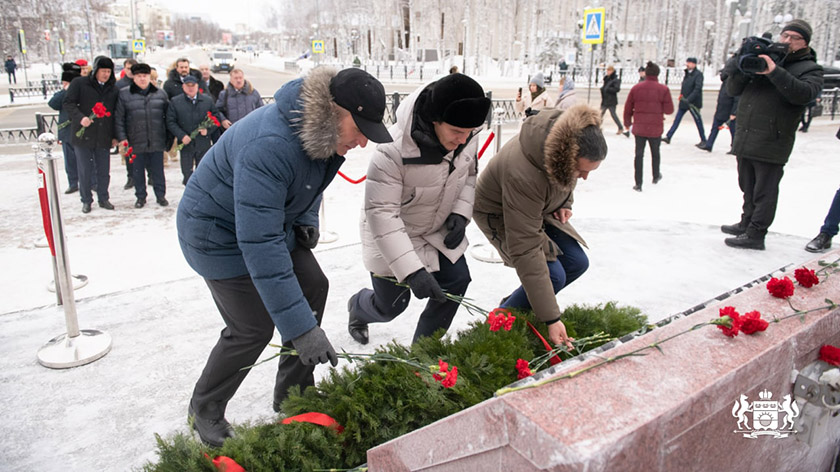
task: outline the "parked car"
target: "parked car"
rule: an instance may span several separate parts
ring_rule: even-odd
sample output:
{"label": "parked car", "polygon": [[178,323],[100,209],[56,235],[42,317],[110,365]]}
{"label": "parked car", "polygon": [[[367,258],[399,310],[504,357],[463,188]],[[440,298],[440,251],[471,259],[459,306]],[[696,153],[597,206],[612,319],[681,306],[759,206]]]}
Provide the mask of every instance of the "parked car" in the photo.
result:
{"label": "parked car", "polygon": [[216,72],[224,71],[229,73],[234,66],[235,59],[232,51],[224,50],[216,50],[210,55],[211,71]]}

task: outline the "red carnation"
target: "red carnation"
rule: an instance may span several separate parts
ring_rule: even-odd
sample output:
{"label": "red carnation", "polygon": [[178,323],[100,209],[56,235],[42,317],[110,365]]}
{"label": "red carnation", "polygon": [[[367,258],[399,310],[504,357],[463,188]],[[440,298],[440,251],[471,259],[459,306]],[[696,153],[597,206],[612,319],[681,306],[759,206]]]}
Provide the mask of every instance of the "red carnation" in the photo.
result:
{"label": "red carnation", "polygon": [[830,364],[836,366],[840,367],[840,348],[836,347],[832,345],[823,345],[820,349],[819,354],[820,360]]}
{"label": "red carnation", "polygon": [[745,314],[740,318],[741,325],[740,326],[741,331],[745,334],[750,335],[760,331],[765,331],[769,324],[768,322],[762,319],[759,311],[753,311]]}
{"label": "red carnation", "polygon": [[490,331],[497,331],[503,327],[507,332],[511,330],[516,317],[511,314],[508,310],[501,308],[497,308],[489,313],[487,321],[490,325]]}
{"label": "red carnation", "polygon": [[532,375],[533,373],[529,367],[529,362],[525,360],[520,358],[516,362],[515,366],[518,373],[517,379],[520,380],[527,377]]}
{"label": "red carnation", "polygon": [[110,116],[110,112],[108,112],[107,108],[104,106],[102,102],[96,102],[92,109],[93,114],[95,114],[97,118],[104,118],[102,117]]}
{"label": "red carnation", "polygon": [[796,281],[802,286],[806,288],[809,288],[815,285],[819,284],[819,278],[814,271],[806,268],[800,268],[796,269],[794,273]]}
{"label": "red carnation", "polygon": [[430,370],[432,370],[432,375],[435,380],[442,383],[440,384],[446,388],[451,388],[457,381],[457,367],[453,366],[451,370],[449,370],[449,364],[439,359],[438,369],[438,373],[434,373],[435,365],[430,366]]}
{"label": "red carnation", "polygon": [[457,380],[457,367],[453,367],[447,374],[445,378],[441,381],[441,385],[445,388],[451,388],[456,384]]}
{"label": "red carnation", "polygon": [[772,296],[779,298],[788,298],[794,294],[794,286],[792,281],[786,275],[783,279],[771,278],[766,285],[769,292]]}
{"label": "red carnation", "polygon": [[719,329],[723,332],[723,334],[729,337],[736,337],[741,326],[741,319],[739,313],[730,305],[719,310],[720,319],[715,323]]}

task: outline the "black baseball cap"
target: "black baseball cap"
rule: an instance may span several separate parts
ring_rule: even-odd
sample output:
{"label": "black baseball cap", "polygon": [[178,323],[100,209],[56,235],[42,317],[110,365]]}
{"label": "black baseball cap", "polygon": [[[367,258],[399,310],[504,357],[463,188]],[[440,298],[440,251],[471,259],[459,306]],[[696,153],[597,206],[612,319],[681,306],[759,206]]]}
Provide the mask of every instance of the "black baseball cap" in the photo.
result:
{"label": "black baseball cap", "polygon": [[189,74],[188,75],[182,78],[182,84],[192,83],[194,84],[198,84],[198,80],[193,76]]}
{"label": "black baseball cap", "polygon": [[339,71],[330,82],[329,89],[335,103],[350,112],[356,125],[365,137],[376,143],[385,143],[394,141],[382,122],[386,105],[384,88],[378,80],[363,70],[356,68],[349,68]]}

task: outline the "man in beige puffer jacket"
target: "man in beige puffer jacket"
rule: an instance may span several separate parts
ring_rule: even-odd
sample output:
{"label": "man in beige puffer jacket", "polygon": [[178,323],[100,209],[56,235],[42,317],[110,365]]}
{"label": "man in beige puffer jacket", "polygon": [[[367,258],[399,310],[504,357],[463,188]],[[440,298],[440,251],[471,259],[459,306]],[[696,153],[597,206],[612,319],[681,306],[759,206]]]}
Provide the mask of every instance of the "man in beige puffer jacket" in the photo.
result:
{"label": "man in beige puffer jacket", "polygon": [[350,298],[348,330],[356,341],[366,345],[369,340],[368,324],[391,321],[406,309],[411,298],[406,283],[418,298],[430,298],[420,317],[413,340],[449,327],[460,304],[446,298],[444,291],[454,295],[464,295],[471,279],[464,255],[467,244],[465,229],[472,215],[477,167],[477,128],[482,125],[491,105],[480,85],[468,76],[456,72],[415,91],[399,106],[396,123],[388,130],[395,141],[378,147],[370,162],[366,182],[364,210],[361,220],[362,250],[366,269],[370,271],[373,289],[363,289]]}

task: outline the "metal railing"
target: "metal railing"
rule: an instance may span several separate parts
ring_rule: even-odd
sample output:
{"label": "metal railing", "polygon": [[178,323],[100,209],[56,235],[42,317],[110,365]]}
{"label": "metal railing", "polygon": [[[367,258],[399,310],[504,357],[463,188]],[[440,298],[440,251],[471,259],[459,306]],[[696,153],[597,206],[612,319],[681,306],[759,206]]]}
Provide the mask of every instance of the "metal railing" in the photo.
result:
{"label": "metal railing", "polygon": [[36,97],[41,96],[45,99],[47,99],[49,95],[58,91],[63,87],[58,83],[54,83],[44,80],[37,86],[19,87],[9,88],[10,101],[13,103],[15,101],[15,97]]}

